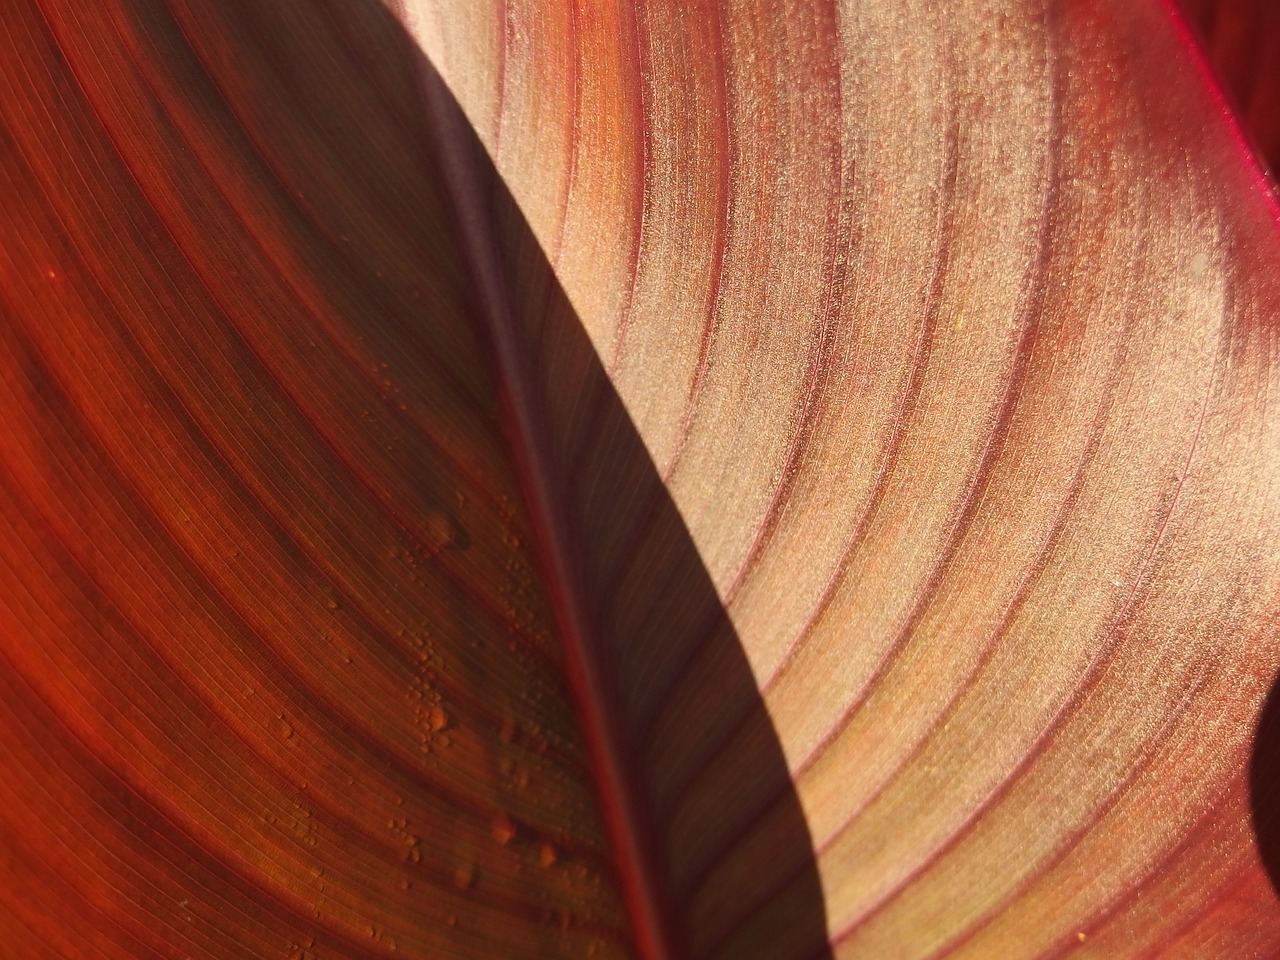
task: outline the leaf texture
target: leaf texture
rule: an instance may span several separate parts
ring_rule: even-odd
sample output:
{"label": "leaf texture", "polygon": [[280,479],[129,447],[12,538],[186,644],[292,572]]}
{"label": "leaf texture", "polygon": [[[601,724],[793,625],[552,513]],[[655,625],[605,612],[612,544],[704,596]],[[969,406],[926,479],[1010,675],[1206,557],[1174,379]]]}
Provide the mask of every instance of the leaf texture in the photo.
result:
{"label": "leaf texture", "polygon": [[[773,3],[627,8],[605,17],[529,1],[482,13],[429,2],[406,4],[406,20],[456,92],[542,242],[676,500],[739,633],[780,735],[815,842],[838,956],[1271,955],[1279,934],[1274,896],[1254,850],[1246,774],[1255,713],[1276,669],[1276,211],[1177,23],[1160,4],[845,4]],[[729,738],[708,771],[743,770],[751,750]],[[629,244],[599,242],[619,222],[630,224]]]}
{"label": "leaf texture", "polygon": [[[401,28],[380,5],[166,5],[142,0],[77,9],[22,3],[6,14],[4,346],[4,798],[3,928],[21,956],[615,956],[682,949],[686,929],[667,902],[695,887],[741,826],[718,808],[753,811],[789,795],[769,859],[787,882],[781,937],[820,951],[826,938],[811,842],[746,660],[686,530],[544,258],[460,115],[419,89],[427,68]],[[722,782],[718,807],[661,832],[648,798],[710,737],[723,709],[755,719],[757,754],[748,784]],[[444,129],[468,156],[469,187],[490,170],[479,212],[446,196],[439,141]],[[512,368],[499,324],[536,322],[543,353]],[[706,681],[694,706],[673,696],[669,678],[696,643]],[[663,736],[647,736],[662,698],[692,714]],[[689,948],[713,949],[740,912],[701,928]],[[762,868],[735,889],[758,898],[778,891]],[[694,847],[669,880],[668,849],[680,840]],[[459,214],[482,216],[489,229],[459,228]]]}
{"label": "leaf texture", "polygon": [[16,957],[834,957],[1267,956],[1280,949],[1280,911],[1256,841],[1280,796],[1268,764],[1250,763],[1258,714],[1280,660],[1277,210],[1178,21],[1163,4],[821,3],[654,4],[335,0],[283,3],[14,0],[2,13],[0,393],[0,930]]}

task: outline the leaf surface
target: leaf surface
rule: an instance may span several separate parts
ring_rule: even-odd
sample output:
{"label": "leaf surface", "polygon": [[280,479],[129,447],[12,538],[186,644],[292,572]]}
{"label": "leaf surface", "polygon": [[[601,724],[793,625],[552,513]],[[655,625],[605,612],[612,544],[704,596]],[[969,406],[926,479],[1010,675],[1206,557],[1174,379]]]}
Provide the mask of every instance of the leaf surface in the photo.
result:
{"label": "leaf surface", "polygon": [[6,7],[0,68],[0,257],[0,655],[0,930],[18,957],[820,957],[1267,956],[1280,946],[1280,915],[1250,817],[1268,818],[1274,787],[1249,771],[1255,721],[1280,657],[1277,209],[1181,25],[1163,5],[860,3],[651,4],[336,0],[267,4],[114,0],[82,6],[24,0]]}

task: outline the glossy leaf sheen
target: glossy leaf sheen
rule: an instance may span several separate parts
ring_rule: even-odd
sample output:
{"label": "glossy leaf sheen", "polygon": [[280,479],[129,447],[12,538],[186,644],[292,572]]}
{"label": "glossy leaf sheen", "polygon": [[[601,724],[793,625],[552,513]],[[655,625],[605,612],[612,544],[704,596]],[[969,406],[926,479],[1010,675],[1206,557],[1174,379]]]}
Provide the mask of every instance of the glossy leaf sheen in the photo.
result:
{"label": "glossy leaf sheen", "polygon": [[[13,957],[835,957],[1268,956],[1280,948],[1280,910],[1255,842],[1248,783],[1254,724],[1280,659],[1277,208],[1181,21],[1162,3],[913,3],[574,4],[548,0],[256,3],[13,0],[0,19],[0,217],[0,934]],[[1255,772],[1253,811],[1275,810]]]}

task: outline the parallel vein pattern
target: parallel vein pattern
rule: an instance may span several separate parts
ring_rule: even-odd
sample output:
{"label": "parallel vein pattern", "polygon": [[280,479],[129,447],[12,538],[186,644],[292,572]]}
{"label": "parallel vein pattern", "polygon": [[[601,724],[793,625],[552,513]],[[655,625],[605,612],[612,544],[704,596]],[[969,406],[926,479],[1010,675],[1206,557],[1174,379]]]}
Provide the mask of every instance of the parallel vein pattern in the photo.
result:
{"label": "parallel vein pattern", "polygon": [[[1280,912],[1253,842],[1246,778],[1255,716],[1277,669],[1276,308],[1277,211],[1236,140],[1166,4],[910,3],[557,4],[520,0],[484,7],[415,0],[400,13],[451,86],[525,213],[685,517],[765,694],[769,718],[735,713],[705,696],[715,654],[700,644],[624,660],[635,726],[654,735],[645,761],[677,888],[692,904],[696,955],[804,955],[771,937],[793,903],[784,864],[744,891],[746,866],[777,846],[782,819],[752,782],[753,753],[775,724],[815,843],[834,952],[849,957],[1268,955],[1280,946]],[[606,580],[624,591],[652,554],[643,529]],[[701,832],[725,782],[740,784],[744,799]],[[572,413],[564,414],[565,456],[575,457]],[[692,743],[678,733],[692,724],[709,734]]]}
{"label": "parallel vein pattern", "polygon": [[10,1],[0,15],[0,938],[16,958],[734,957],[837,958],[1264,957],[1280,952],[1280,908],[1257,839],[1280,822],[1280,787],[1259,779],[1256,724],[1280,663],[1280,213],[1168,2],[704,0],[678,4],[588,0]]}
{"label": "parallel vein pattern", "polygon": [[448,218],[408,39],[379,7],[138,2],[79,6],[22,2],[4,8],[3,84],[2,432],[0,786],[0,929],[11,957],[294,957],[625,955],[630,938],[550,618],[541,598],[493,381]]}

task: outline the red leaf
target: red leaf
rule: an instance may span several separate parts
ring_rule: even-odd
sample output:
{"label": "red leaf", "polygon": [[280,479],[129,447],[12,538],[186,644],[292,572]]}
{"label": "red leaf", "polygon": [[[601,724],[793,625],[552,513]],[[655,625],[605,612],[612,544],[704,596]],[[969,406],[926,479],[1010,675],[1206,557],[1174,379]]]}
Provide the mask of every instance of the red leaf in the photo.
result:
{"label": "red leaf", "polygon": [[[1162,4],[985,5],[774,3],[661,5],[405,0],[393,17],[371,0],[255,4],[15,0],[3,18],[0,279],[0,929],[14,957],[646,956],[737,957],[1263,956],[1280,947],[1280,912],[1249,819],[1252,730],[1280,656],[1277,209],[1182,26]],[[1256,753],[1252,802],[1265,843],[1277,795],[1268,752]]]}

